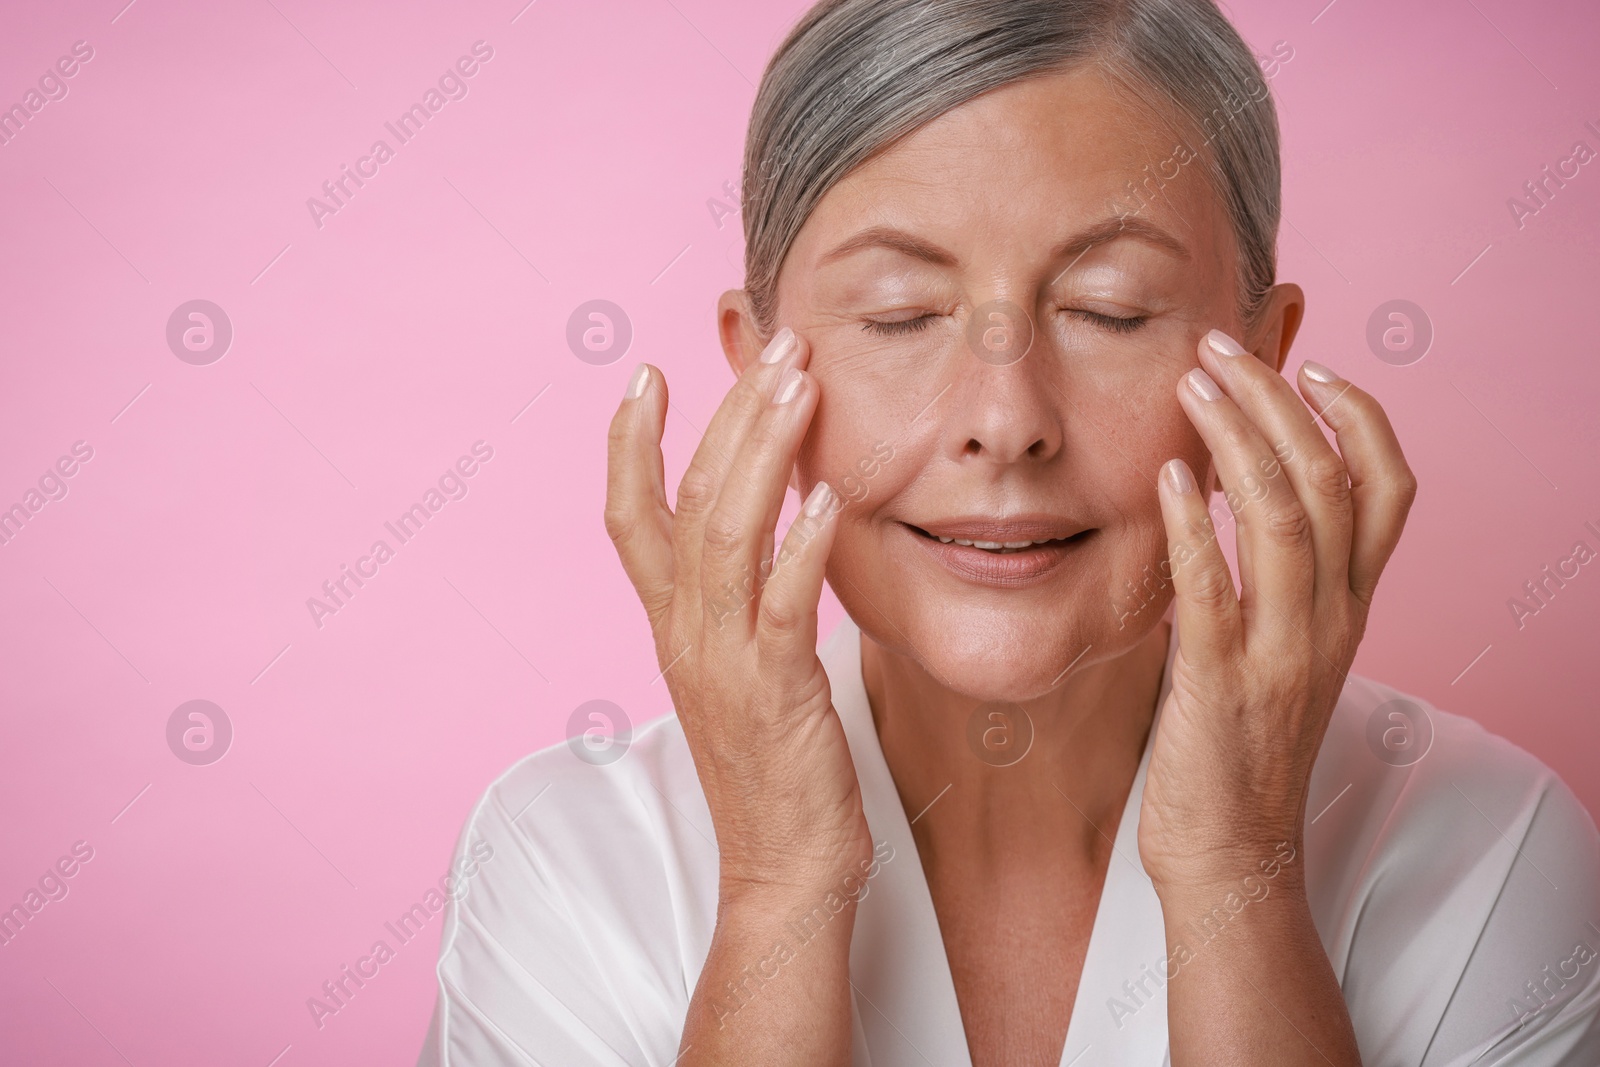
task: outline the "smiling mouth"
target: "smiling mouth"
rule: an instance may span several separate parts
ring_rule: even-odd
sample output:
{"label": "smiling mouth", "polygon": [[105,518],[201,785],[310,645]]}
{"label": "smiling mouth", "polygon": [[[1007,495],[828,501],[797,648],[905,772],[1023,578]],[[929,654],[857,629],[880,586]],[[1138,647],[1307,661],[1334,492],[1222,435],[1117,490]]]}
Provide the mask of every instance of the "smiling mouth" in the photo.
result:
{"label": "smiling mouth", "polygon": [[1081,539],[1091,530],[1086,529],[1068,536],[1040,539],[988,540],[940,535],[906,522],[907,527],[924,538],[946,544],[952,544],[979,549],[997,555],[1025,553],[1053,546],[1062,546]]}

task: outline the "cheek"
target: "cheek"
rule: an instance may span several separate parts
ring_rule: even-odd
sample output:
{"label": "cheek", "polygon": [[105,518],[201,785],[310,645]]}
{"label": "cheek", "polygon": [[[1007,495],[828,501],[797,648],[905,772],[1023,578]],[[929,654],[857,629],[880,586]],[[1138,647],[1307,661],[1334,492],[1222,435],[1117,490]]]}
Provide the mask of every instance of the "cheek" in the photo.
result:
{"label": "cheek", "polygon": [[883,503],[896,495],[916,470],[904,440],[897,441],[874,433],[872,421],[842,418],[815,420],[797,459],[802,487],[826,480],[846,506],[845,519],[865,520]]}
{"label": "cheek", "polygon": [[796,460],[805,486],[824,479],[855,510],[893,496],[915,472],[921,461],[913,462],[913,454],[926,447],[924,430],[931,427],[932,419],[917,420],[918,410],[926,404],[916,399],[917,390],[884,378],[832,374],[818,377],[822,396]]}
{"label": "cheek", "polygon": [[1068,448],[1075,447],[1079,453],[1068,465],[1084,473],[1095,485],[1110,517],[1122,516],[1125,522],[1161,522],[1157,485],[1162,464],[1174,457],[1182,457],[1201,478],[1209,462],[1204,443],[1177,399],[1177,381],[1187,367],[1171,365],[1125,380],[1095,385],[1079,382],[1076,391],[1078,398],[1067,420]]}

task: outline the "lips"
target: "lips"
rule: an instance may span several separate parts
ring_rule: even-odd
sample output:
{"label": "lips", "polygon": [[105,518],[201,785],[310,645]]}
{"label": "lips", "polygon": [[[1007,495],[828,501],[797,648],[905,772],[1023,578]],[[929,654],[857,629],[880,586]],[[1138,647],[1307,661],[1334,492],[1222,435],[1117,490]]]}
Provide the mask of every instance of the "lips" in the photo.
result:
{"label": "lips", "polygon": [[1093,529],[1057,516],[1027,515],[998,520],[982,517],[961,517],[928,522],[924,525],[901,523],[918,545],[943,567],[963,580],[985,585],[1014,588],[1043,580],[1048,574],[1078,552],[1080,546],[1092,536]]}
{"label": "lips", "polygon": [[937,538],[1002,545],[1026,542],[1044,542],[1067,539],[1087,529],[1085,525],[1060,517],[1040,514],[1012,516],[1002,519],[978,516],[953,517],[916,524],[907,523],[913,530]]}

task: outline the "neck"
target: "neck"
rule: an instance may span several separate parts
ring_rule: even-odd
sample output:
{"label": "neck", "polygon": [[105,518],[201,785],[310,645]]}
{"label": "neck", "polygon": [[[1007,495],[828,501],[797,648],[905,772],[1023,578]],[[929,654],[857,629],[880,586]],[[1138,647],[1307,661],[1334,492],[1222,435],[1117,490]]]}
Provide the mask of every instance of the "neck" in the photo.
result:
{"label": "neck", "polygon": [[1162,621],[1134,647],[1115,657],[1075,667],[1065,681],[1045,695],[1021,705],[989,705],[972,721],[980,701],[945,687],[914,660],[861,636],[862,675],[881,747],[925,862],[986,863],[993,869],[1027,862],[1043,848],[1061,860],[1099,865],[1108,854],[1151,727],[1169,640],[1170,623]]}

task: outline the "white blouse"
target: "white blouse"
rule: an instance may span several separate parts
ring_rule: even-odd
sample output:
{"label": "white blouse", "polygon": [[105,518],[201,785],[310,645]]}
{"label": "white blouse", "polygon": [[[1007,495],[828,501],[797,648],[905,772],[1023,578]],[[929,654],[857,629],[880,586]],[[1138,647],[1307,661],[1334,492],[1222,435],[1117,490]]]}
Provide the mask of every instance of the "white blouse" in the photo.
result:
{"label": "white blouse", "polygon": [[[1366,1067],[1597,1067],[1600,1062],[1600,844],[1594,823],[1567,787],[1539,760],[1468,720],[1361,676],[1350,675],[1314,768],[1302,861],[1313,918],[1344,993]],[[596,766],[562,743],[521,759],[488,788],[464,824],[453,869],[477,868],[448,905],[437,970],[439,997],[418,1067],[666,1067],[676,1060],[687,1008],[710,945],[717,906],[718,856],[709,813],[679,721],[671,713],[645,724],[616,761]],[[865,813],[881,862],[859,902],[851,949],[853,1063],[859,1067],[970,1067],[968,1049],[939,927],[909,824],[878,742],[861,674],[860,629],[846,617],[819,649],[860,781]],[[1168,961],[1160,903],[1139,861],[1137,826],[1150,751],[1148,742],[1116,834],[1067,1034],[1061,1067],[1161,1067],[1169,1061],[1164,977],[1178,966]],[[1174,623],[1157,708],[1165,700],[1178,639]],[[1254,886],[1226,906],[1243,910]]]}

